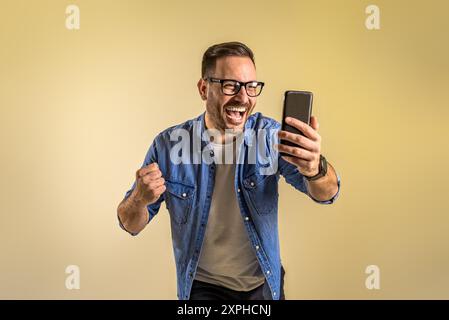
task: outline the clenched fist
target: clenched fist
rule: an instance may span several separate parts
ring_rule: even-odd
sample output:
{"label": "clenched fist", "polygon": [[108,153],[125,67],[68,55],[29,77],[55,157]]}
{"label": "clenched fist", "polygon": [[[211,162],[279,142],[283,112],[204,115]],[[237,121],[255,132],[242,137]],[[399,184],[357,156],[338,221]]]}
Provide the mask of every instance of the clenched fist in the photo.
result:
{"label": "clenched fist", "polygon": [[136,179],[135,196],[135,200],[145,205],[151,204],[157,201],[159,198],[166,190],[165,181],[159,168],[157,163],[152,163],[140,169],[136,173]]}

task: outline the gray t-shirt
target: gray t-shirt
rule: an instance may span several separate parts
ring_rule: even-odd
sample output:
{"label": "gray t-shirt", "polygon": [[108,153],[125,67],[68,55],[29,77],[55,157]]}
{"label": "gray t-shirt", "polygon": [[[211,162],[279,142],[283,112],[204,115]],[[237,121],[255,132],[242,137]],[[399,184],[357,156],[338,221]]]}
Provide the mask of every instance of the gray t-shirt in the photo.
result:
{"label": "gray t-shirt", "polygon": [[[216,171],[214,188],[204,241],[202,247],[195,279],[239,291],[249,291],[264,283],[265,279],[258,262],[257,258],[249,240],[237,200],[234,184],[235,170],[235,142],[226,144],[212,144],[215,159],[222,159],[221,164],[216,162]],[[227,160],[232,159],[232,161],[225,161],[225,153]],[[228,157],[232,151],[233,157]]]}

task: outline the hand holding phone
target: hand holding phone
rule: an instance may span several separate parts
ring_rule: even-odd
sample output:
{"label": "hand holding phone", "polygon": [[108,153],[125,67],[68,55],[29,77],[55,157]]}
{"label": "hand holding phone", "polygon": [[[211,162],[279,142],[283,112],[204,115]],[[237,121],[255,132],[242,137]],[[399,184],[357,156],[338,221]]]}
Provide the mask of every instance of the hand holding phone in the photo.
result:
{"label": "hand holding phone", "polygon": [[[285,118],[290,117],[298,119],[306,124],[310,125],[310,121],[312,109],[313,96],[312,92],[304,91],[294,91],[290,90],[285,92],[283,109],[282,124],[281,129],[295,134],[299,134],[304,135],[301,131],[296,128],[285,123]],[[301,147],[289,141],[281,139],[280,143],[286,145],[290,146]],[[282,152],[279,154],[287,156],[292,156]]]}

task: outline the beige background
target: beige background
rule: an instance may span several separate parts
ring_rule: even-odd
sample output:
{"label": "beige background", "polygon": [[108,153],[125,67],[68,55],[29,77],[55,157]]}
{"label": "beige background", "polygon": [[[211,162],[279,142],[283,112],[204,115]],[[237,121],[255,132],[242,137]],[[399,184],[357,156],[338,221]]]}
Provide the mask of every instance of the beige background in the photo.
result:
{"label": "beige background", "polygon": [[[280,211],[281,253],[286,269],[286,294],[289,299],[336,299],[449,298],[448,142],[448,18],[448,1],[359,1],[181,1],[32,1],[0,0],[0,139],[1,147],[0,214],[0,298],[117,299],[176,299],[176,282],[168,216],[164,205],[155,220],[135,239],[117,227],[116,206],[130,186],[152,139],[160,130],[201,114],[204,107],[196,91],[202,53],[212,43],[236,40],[247,43],[255,52],[259,78],[267,83],[256,110],[279,120],[284,89],[303,89],[315,92],[314,112],[320,121],[324,152],[342,176],[341,198],[332,206],[318,206],[283,182],[280,188]],[[65,7],[73,2],[81,9],[81,30],[71,32],[65,28]],[[374,3],[381,9],[381,30],[369,32],[365,27],[365,6]],[[365,289],[365,267],[372,264],[378,265],[381,272],[381,289],[372,291]],[[81,290],[65,289],[65,266],[76,264],[81,268]]]}

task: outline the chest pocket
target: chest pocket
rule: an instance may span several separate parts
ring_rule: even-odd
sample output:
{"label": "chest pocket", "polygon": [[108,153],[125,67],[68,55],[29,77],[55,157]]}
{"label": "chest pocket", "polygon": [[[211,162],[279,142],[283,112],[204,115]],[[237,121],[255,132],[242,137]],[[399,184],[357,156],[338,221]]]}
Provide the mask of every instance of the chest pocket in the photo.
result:
{"label": "chest pocket", "polygon": [[194,198],[195,190],[195,186],[187,185],[183,183],[171,181],[166,180],[166,188],[167,192],[165,201],[167,209],[172,219],[178,224],[185,224],[192,209]]}
{"label": "chest pocket", "polygon": [[249,203],[257,213],[262,215],[266,214],[270,214],[274,212],[278,205],[278,174],[266,175],[261,175],[257,173],[252,174],[243,180],[243,184]]}

